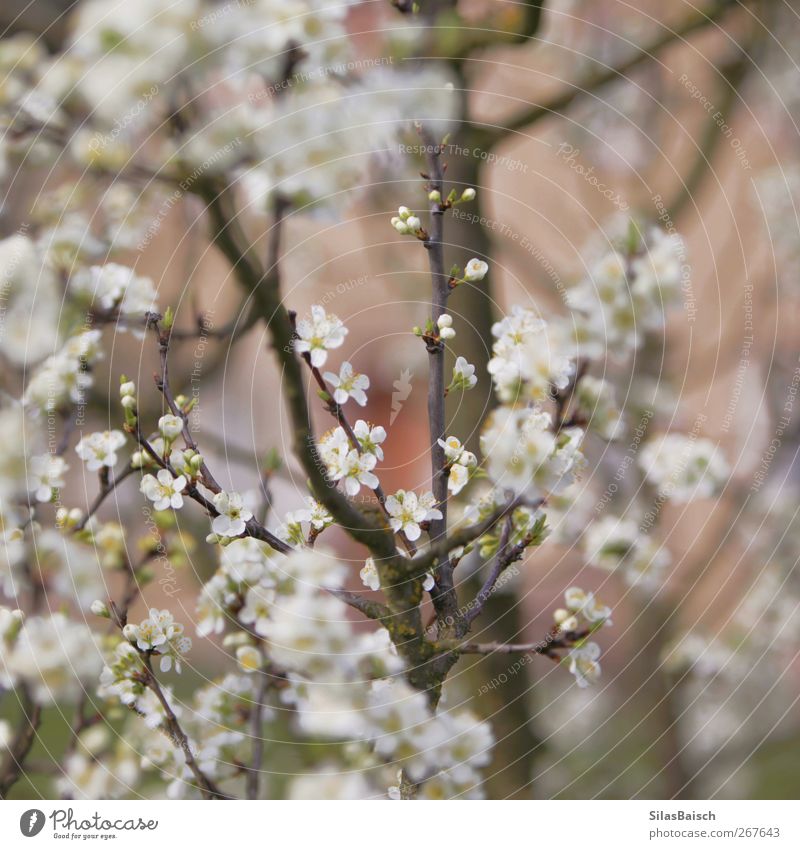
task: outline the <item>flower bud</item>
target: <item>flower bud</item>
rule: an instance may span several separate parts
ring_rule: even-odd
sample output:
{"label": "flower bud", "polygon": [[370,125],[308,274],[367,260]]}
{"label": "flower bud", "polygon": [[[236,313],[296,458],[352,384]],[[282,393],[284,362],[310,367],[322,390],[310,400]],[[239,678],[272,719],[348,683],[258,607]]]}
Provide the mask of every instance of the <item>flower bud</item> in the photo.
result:
{"label": "flower bud", "polygon": [[123,407],[128,410],[135,410],[137,405],[136,398],[132,395],[124,395],[121,399],[121,403]]}
{"label": "flower bud", "polygon": [[429,193],[428,198],[431,202],[441,203],[441,194],[439,190],[434,190]]}
{"label": "flower bud", "polygon": [[418,231],[421,227],[421,222],[419,218],[413,215],[406,218],[405,222],[407,227],[411,231]]}
{"label": "flower bud", "polygon": [[469,451],[464,451],[461,455],[459,459],[459,463],[469,468],[474,468],[477,464],[477,458],[475,454]]}
{"label": "flower bud", "polygon": [[110,619],[110,612],[106,604],[101,599],[96,599],[90,604],[90,609],[93,614],[99,617]]}
{"label": "flower bud", "polygon": [[557,608],[553,614],[554,622],[559,625],[563,622],[568,618],[569,618],[570,614],[566,609],[562,608]]}
{"label": "flower bud", "polygon": [[78,508],[72,508],[69,512],[67,521],[69,525],[77,525],[82,521],[84,516],[83,511]]}
{"label": "flower bud", "polygon": [[136,626],[130,623],[122,628],[123,637],[131,643],[135,642],[137,638],[138,630]]}
{"label": "flower bud", "polygon": [[569,616],[561,622],[559,627],[561,631],[566,632],[575,632],[578,628],[578,619],[574,616]]}
{"label": "flower bud", "polygon": [[451,327],[453,323],[452,315],[445,313],[438,317],[437,326],[441,329],[447,327]]}
{"label": "flower bud", "polygon": [[467,282],[477,282],[483,280],[487,273],[489,268],[488,263],[482,261],[477,258],[473,258],[466,265],[464,277]]}
{"label": "flower bud", "polygon": [[171,441],[177,438],[181,433],[183,429],[183,422],[181,418],[174,415],[168,414],[163,416],[159,419],[158,426],[160,432],[165,440]]}
{"label": "flower bud", "polygon": [[461,201],[471,201],[475,199],[476,195],[476,190],[470,187],[464,189],[461,196]]}
{"label": "flower bud", "polygon": [[133,381],[127,381],[120,384],[120,396],[122,397],[131,396],[135,395],[135,385]]}

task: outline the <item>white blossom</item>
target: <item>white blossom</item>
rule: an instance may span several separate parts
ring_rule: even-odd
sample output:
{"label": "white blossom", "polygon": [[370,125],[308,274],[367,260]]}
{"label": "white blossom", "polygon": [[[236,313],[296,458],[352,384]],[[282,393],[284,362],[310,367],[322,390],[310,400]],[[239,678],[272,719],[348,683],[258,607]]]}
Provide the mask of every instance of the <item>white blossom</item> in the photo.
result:
{"label": "white blossom", "polygon": [[573,613],[581,615],[591,626],[599,623],[612,624],[610,619],[611,609],[607,606],[601,604],[591,592],[586,592],[577,587],[571,587],[565,591],[565,601],[567,609]]}
{"label": "white blossom", "polygon": [[420,497],[413,491],[398,490],[395,494],[387,497],[385,504],[391,527],[396,533],[402,531],[410,541],[415,541],[420,537],[421,533],[420,523],[443,517],[440,510],[433,506],[434,501],[432,493],[427,493]]}
{"label": "white blossom", "polygon": [[59,489],[65,485],[64,476],[69,467],[62,456],[51,454],[45,454],[32,457],[29,466],[30,472],[29,489],[34,495],[37,501],[46,502],[50,500],[54,489]]}
{"label": "white blossom", "polygon": [[534,498],[549,492],[558,492],[572,483],[583,468],[584,460],[579,448],[582,440],[582,430],[575,428],[566,429],[557,436],[551,430],[551,417],[547,413],[521,408],[500,407],[492,412],[481,435],[481,449],[489,477],[497,485]]}
{"label": "white blossom", "polygon": [[167,469],[160,469],[155,477],[149,473],[143,477],[140,486],[140,490],[153,504],[155,510],[180,509],[183,505],[183,499],[182,495],[187,483],[186,479],[182,474],[175,478]]}
{"label": "white blossom", "polygon": [[476,258],[472,258],[465,267],[464,278],[467,282],[477,282],[483,280],[488,272],[489,267],[487,263]]}
{"label": "white blossom", "polygon": [[462,356],[458,356],[454,366],[451,388],[458,390],[468,390],[473,388],[478,382],[477,376],[475,376],[475,366],[471,364]]}
{"label": "white blossom", "polygon": [[124,433],[118,430],[95,432],[81,439],[76,446],[75,450],[79,457],[84,460],[89,471],[96,471],[104,467],[111,469],[116,465],[118,459],[116,452],[125,445],[126,439]]}
{"label": "white blossom", "polygon": [[166,414],[159,418],[158,425],[159,432],[164,440],[171,442],[181,435],[183,428],[183,420],[178,416],[170,414]]}
{"label": "white blossom", "polygon": [[380,590],[380,581],[376,566],[373,558],[369,557],[360,571],[360,577],[364,586],[374,591]]}
{"label": "white blossom", "polygon": [[328,352],[341,346],[348,331],[342,322],[334,315],[328,315],[323,307],[315,304],[311,309],[311,317],[297,322],[297,338],[295,342],[295,349],[298,353],[310,355],[311,365],[317,368],[322,367],[327,359]]}
{"label": "white blossom", "polygon": [[497,393],[501,401],[509,403],[523,400],[540,402],[548,398],[552,388],[565,389],[574,370],[574,364],[564,349],[564,344],[557,333],[531,311],[515,306],[510,315],[493,325],[492,332],[495,337],[492,356],[487,369],[492,376]]}
{"label": "white blossom", "polygon": [[365,406],[367,402],[367,396],[365,390],[369,388],[370,383],[369,378],[365,375],[354,372],[351,364],[345,361],[341,364],[339,375],[326,371],[323,376],[326,381],[334,387],[333,398],[340,405],[346,403],[351,396],[355,402],[361,406]]}
{"label": "white blossom", "polygon": [[455,462],[450,468],[448,476],[448,491],[454,496],[459,494],[469,481],[469,469],[465,466]]}
{"label": "white blossom", "polygon": [[213,499],[213,504],[220,514],[212,519],[212,531],[220,536],[227,537],[236,537],[245,532],[246,524],[253,516],[252,512],[244,506],[243,498],[239,493],[222,491],[216,494]]}
{"label": "white blossom", "polygon": [[89,683],[96,680],[102,666],[102,658],[94,638],[84,623],[72,621],[60,611],[49,617],[32,616],[27,618],[10,650],[3,653],[3,661],[0,665],[0,685],[10,687],[20,680],[28,685],[36,702],[45,705],[63,702],[76,702]]}
{"label": "white blossom", "polygon": [[191,649],[192,640],[184,636],[184,626],[176,621],[170,611],[151,608],[148,617],[137,625],[129,624],[125,626],[124,635],[130,642],[135,644],[139,650],[160,655],[159,667],[162,672],[168,672],[174,664],[176,672],[181,673],[181,658]]}
{"label": "white blossom", "polygon": [[718,446],[709,439],[675,433],[669,433],[648,441],[640,451],[639,462],[649,481],[658,488],[660,495],[675,502],[682,503],[701,498],[711,497],[726,480],[729,474],[729,468]]}
{"label": "white blossom", "polygon": [[105,311],[117,310],[124,315],[137,315],[144,317],[145,313],[154,312],[156,307],[156,294],[152,279],[135,274],[133,269],[114,263],[108,263],[102,266],[95,266],[81,271],[70,279],[70,286],[75,292],[86,296],[90,302],[95,302]]}
{"label": "white blossom", "polygon": [[568,656],[570,673],[574,675],[579,687],[584,688],[596,683],[601,674],[601,668],[598,659],[601,653],[599,645],[593,642],[589,642],[581,646],[570,649]]}
{"label": "white blossom", "polygon": [[383,450],[381,447],[387,436],[386,430],[381,426],[371,426],[365,420],[358,419],[353,427],[353,431],[359,442],[363,451],[373,454],[381,462],[384,458]]}

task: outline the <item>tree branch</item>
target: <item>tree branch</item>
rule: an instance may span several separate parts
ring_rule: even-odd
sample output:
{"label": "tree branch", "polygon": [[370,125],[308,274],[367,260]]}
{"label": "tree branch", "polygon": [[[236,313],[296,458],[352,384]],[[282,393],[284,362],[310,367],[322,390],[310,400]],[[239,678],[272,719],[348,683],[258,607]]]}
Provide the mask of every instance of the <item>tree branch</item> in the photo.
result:
{"label": "tree branch", "polygon": [[275,205],[275,219],[269,241],[268,271],[263,271],[236,225],[234,217],[228,218],[222,206],[222,194],[210,185],[200,185],[199,190],[206,203],[213,228],[212,238],[231,265],[242,287],[253,296],[261,317],[270,332],[272,346],[283,372],[285,397],[292,423],[294,451],[307,475],[315,498],[326,507],[340,525],[378,557],[395,557],[393,535],[362,513],[340,492],[330,484],[312,432],[300,365],[294,350],[293,334],[287,310],[281,301],[278,259],[281,227],[286,205],[279,199]]}
{"label": "tree branch", "polygon": [[[431,543],[435,543],[445,537],[447,526],[448,475],[445,453],[438,440],[445,440],[445,348],[442,342],[428,341],[429,365],[428,410],[430,438],[432,490],[443,518],[431,520],[429,532]],[[432,285],[431,316],[432,327],[436,328],[439,317],[445,313],[447,301],[450,292],[449,277],[445,271],[443,238],[444,234],[444,209],[440,200],[430,202],[430,232],[424,244],[428,254]],[[458,602],[453,579],[453,570],[446,552],[437,570],[431,597],[440,620],[452,619],[458,612]],[[439,191],[439,198],[444,198],[444,168],[441,157],[442,149],[427,130],[420,128],[419,132],[425,146],[428,172],[428,191]]]}
{"label": "tree branch", "polygon": [[553,631],[545,639],[535,643],[520,643],[516,644],[496,643],[459,643],[455,641],[436,642],[435,646],[438,651],[447,652],[455,651],[459,654],[476,654],[485,655],[497,653],[509,654],[514,653],[534,653],[560,660],[561,658],[556,654],[556,650],[573,648],[575,644],[587,637],[591,632],[587,629],[577,632],[568,632],[563,634]]}
{"label": "tree branch", "polygon": [[383,621],[391,617],[391,611],[387,606],[371,599],[366,598],[359,594],[338,588],[325,588],[329,593],[360,612],[368,618],[377,621]]}
{"label": "tree branch", "polygon": [[11,788],[23,774],[23,765],[34,743],[41,720],[41,707],[33,701],[27,687],[23,685],[16,689],[20,696],[21,717],[19,726],[9,746],[4,765],[0,771],[0,799],[7,799],[8,793]]}
{"label": "tree branch", "polygon": [[200,768],[193,754],[189,740],[173,711],[153,671],[149,656],[140,652],[145,667],[144,683],[155,695],[162,707],[165,715],[165,725],[173,743],[183,751],[186,763],[193,775],[204,798],[211,799],[220,799],[233,798],[228,795],[222,793],[212,780],[207,777]]}
{"label": "tree branch", "polygon": [[548,116],[561,114],[577,100],[626,75],[640,65],[671,44],[684,39],[693,32],[717,21],[731,8],[740,5],[740,0],[720,0],[706,13],[693,14],[673,30],[669,29],[651,41],[648,45],[639,48],[630,56],[615,66],[603,66],[573,83],[569,83],[569,88],[545,104],[534,106],[512,117],[501,127],[483,127],[470,121],[470,126],[487,137],[487,147],[497,143],[511,133],[520,131]]}

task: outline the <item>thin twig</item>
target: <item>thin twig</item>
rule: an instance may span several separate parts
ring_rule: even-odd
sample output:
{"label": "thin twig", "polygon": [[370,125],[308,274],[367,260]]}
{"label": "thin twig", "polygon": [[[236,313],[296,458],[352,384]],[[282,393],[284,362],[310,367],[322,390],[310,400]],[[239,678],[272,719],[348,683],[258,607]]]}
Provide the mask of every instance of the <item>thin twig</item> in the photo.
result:
{"label": "thin twig", "polygon": [[102,505],[106,498],[128,477],[136,470],[129,463],[120,473],[114,476],[113,480],[105,479],[101,481],[101,488],[99,492],[86,514],[76,526],[73,532],[76,533],[84,528],[92,517]]}
{"label": "thin twig", "polygon": [[[351,445],[359,454],[363,454],[363,448],[359,440],[347,418],[341,405],[337,403],[330,393],[320,370],[312,364],[309,352],[304,352],[301,356],[306,364],[320,389],[329,399],[326,404],[326,408],[331,414],[344,431]],[[380,484],[372,490],[385,516],[391,518],[385,503],[386,497]],[[406,537],[403,532],[397,534],[410,556],[414,556],[417,550],[416,545]],[[293,310],[288,312],[294,334],[296,334],[296,314]]]}
{"label": "thin twig", "polygon": [[205,798],[214,799],[233,798],[227,794],[223,794],[211,779],[206,776],[197,763],[188,738],[170,705],[153,671],[149,655],[140,652],[146,672],[144,679],[145,684],[155,695],[164,710],[166,727],[173,743],[183,751],[186,763],[197,783],[201,792]]}
{"label": "thin twig", "polygon": [[455,651],[461,654],[476,654],[485,655],[497,653],[534,653],[560,660],[561,659],[555,652],[559,650],[569,650],[589,635],[590,631],[586,629],[578,632],[570,632],[562,633],[553,631],[543,640],[533,643],[520,643],[516,644],[500,643],[474,643],[436,642],[436,649],[445,652]]}
{"label": "thin twig", "polygon": [[[430,439],[432,487],[434,498],[443,518],[430,521],[429,535],[434,544],[445,536],[447,528],[448,471],[444,449],[440,443],[445,440],[445,349],[442,341],[428,343],[429,362],[428,410]],[[431,323],[435,330],[439,318],[446,312],[447,300],[450,292],[449,277],[445,272],[444,255],[444,210],[441,200],[430,202],[430,232],[424,243],[428,256],[431,275]],[[440,620],[451,619],[458,613],[458,603],[453,580],[453,569],[446,553],[434,577],[436,583],[430,595]],[[427,130],[421,127],[419,131],[425,146],[428,172],[428,192],[437,191],[440,198],[444,198],[444,167],[441,156],[442,150]]]}

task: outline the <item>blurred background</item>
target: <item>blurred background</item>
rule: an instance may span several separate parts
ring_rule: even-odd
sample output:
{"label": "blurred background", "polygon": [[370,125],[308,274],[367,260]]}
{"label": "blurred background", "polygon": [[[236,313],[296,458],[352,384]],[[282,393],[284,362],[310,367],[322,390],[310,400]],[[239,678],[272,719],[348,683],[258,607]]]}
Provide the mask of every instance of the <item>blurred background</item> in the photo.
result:
{"label": "blurred background", "polygon": [[[540,4],[498,0],[422,1],[417,17],[384,1],[354,4],[347,25],[362,60],[436,72],[451,81],[446,181],[478,188],[477,202],[447,220],[447,265],[477,256],[491,263],[487,280],[459,292],[451,307],[460,326],[457,350],[485,374],[493,321],[515,303],[535,308],[544,316],[566,312],[565,293],[633,216],[684,236],[689,272],[663,335],[648,340],[630,364],[598,363],[593,372],[613,381],[629,422],[643,421],[648,434],[676,429],[701,434],[720,444],[733,472],[719,497],[662,508],[653,534],[672,556],[660,587],[646,593],[587,563],[579,540],[589,521],[622,511],[639,496],[641,482],[626,461],[635,433],[616,443],[591,443],[581,499],[550,539],[493,598],[479,640],[534,641],[545,633],[565,586],[591,588],[614,609],[614,627],[606,630],[601,684],[584,691],[546,658],[487,657],[460,664],[447,694],[492,721],[499,746],[486,777],[489,798],[796,798],[800,792],[800,663],[798,476],[800,359],[797,268],[800,257],[800,94],[800,4],[789,0],[702,3],[607,0],[553,0]],[[318,302],[347,323],[349,359],[373,382],[365,418],[388,427],[383,489],[427,487],[426,356],[410,327],[424,321],[429,285],[427,258],[414,239],[397,239],[388,222],[399,203],[423,207],[415,133],[410,129],[404,141],[370,153],[362,178],[340,192],[334,206],[289,215],[284,232],[283,286],[286,304],[301,315]],[[203,339],[174,348],[172,370],[186,393],[198,387],[204,449],[238,490],[258,488],[258,471],[273,448],[286,462],[270,482],[278,514],[301,506],[302,479],[291,457],[277,371],[259,325],[227,340]],[[146,247],[130,252],[137,271],[155,280],[160,304],[176,307],[179,326],[190,327],[199,311],[218,327],[237,315],[239,296],[228,266],[207,242],[200,201],[186,195],[171,207]],[[121,336],[98,371],[91,412],[97,428],[109,426],[108,399],[122,370],[144,386],[157,363],[153,348]],[[18,32],[44,33],[51,50],[68,34],[67,3],[5,1],[0,16],[6,38]],[[176,576],[147,588],[147,605],[175,604],[191,622],[197,589],[215,568],[199,546]],[[475,448],[479,423],[492,403],[486,380],[448,409],[451,430]],[[2,235],[17,231],[48,171],[30,169],[4,198]],[[44,725],[38,759],[59,758],[69,718],[54,709]],[[296,769],[303,756],[288,736],[271,754],[276,772]],[[245,225],[254,244],[261,244],[270,222],[254,208]],[[135,492],[119,494],[112,510],[123,520],[137,512]],[[218,657],[198,643],[195,664],[210,674]],[[188,537],[206,535],[205,519],[182,516]],[[14,791],[19,797],[43,790],[22,782]],[[339,536],[342,556],[360,556]],[[331,426],[319,409],[317,432]],[[465,596],[474,576],[460,575]]]}

